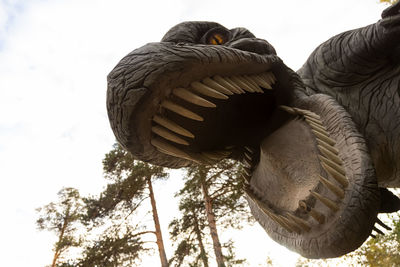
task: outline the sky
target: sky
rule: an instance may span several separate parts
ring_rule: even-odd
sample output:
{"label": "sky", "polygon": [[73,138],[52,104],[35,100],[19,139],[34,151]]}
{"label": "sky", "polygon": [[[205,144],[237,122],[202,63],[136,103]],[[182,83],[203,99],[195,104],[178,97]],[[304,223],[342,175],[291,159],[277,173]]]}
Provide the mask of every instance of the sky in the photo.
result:
{"label": "sky", "polygon": [[[106,86],[106,76],[124,55],[146,43],[159,41],[168,29],[182,21],[197,20],[216,21],[228,28],[245,27],[259,37],[269,41],[286,64],[294,70],[300,68],[315,47],[335,34],[376,22],[385,6],[376,0],[316,0],[256,1],[174,0],[170,1],[100,0],[0,0],[0,200],[2,211],[0,223],[0,247],[1,265],[10,267],[43,266],[51,262],[52,248],[55,237],[49,233],[37,231],[35,224],[36,216],[35,209],[57,199],[57,192],[63,187],[76,187],[83,195],[99,193],[106,183],[102,171],[102,159],[116,141],[109,125],[105,104]],[[269,255],[276,262],[276,266],[294,266],[297,255],[271,241],[258,225],[239,232],[229,233],[237,239],[238,254],[253,260],[251,266],[256,266]],[[170,203],[174,203],[173,195],[180,184],[180,171],[173,171],[169,180],[155,185],[160,212],[160,221],[166,225],[176,213],[176,207],[171,207]],[[156,255],[143,261],[143,266],[158,266],[159,261]],[[174,252],[167,241],[167,257]],[[165,240],[169,229],[164,227]]]}

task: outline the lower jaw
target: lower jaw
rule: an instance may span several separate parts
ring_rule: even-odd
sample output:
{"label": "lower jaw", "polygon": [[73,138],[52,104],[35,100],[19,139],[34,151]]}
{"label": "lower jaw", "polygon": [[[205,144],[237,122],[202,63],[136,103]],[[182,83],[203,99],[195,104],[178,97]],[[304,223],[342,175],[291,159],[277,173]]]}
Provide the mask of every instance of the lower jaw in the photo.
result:
{"label": "lower jaw", "polygon": [[[320,102],[317,97],[312,101],[301,105],[302,109],[286,107],[282,108],[294,115],[293,119],[263,140],[260,149],[260,160],[258,165],[253,165],[246,171],[253,175],[245,177],[249,183],[246,189],[248,201],[253,214],[269,235],[277,242],[309,258],[325,258],[341,256],[359,247],[370,234],[375,223],[379,202],[379,195],[374,172],[368,155],[363,154],[366,149],[354,126],[339,121],[338,125],[333,125],[332,114],[326,112],[326,107],[320,108],[312,102]],[[329,102],[327,107],[335,107],[333,100],[321,99]],[[339,114],[344,117],[347,115],[344,110],[339,110]]]}
{"label": "lower jaw", "polygon": [[[245,152],[246,165],[244,178],[249,182],[246,189],[252,213],[273,239],[306,257],[315,258],[337,257],[356,249],[369,235],[375,222],[379,203],[379,195],[375,175],[364,141],[346,112],[340,109],[335,101],[326,96],[315,95],[298,104],[299,109],[293,108],[283,108],[300,120],[291,121],[266,138],[263,143],[258,166],[254,167],[254,154],[259,153],[248,147]],[[189,147],[196,135],[190,136],[190,129],[185,133],[175,127],[185,125],[173,120],[171,125],[170,116],[181,117],[185,120],[199,121],[203,119],[180,107],[176,108],[178,102],[168,101],[178,97],[182,101],[190,102],[194,99],[182,98],[182,90],[173,90],[170,97],[160,103],[152,120],[151,143],[155,149],[164,154],[194,162],[211,164],[230,155],[231,151],[229,147],[225,150],[200,150],[201,152],[191,151]],[[218,96],[203,95],[206,93],[196,92],[204,99],[208,101]],[[187,95],[187,91],[193,93],[195,88],[185,88],[183,92]],[[186,144],[180,144],[176,137],[185,140]],[[292,135],[297,131],[302,132],[295,139]],[[260,94],[264,92],[249,91],[245,93]],[[200,107],[208,109],[213,106],[203,101],[208,107]],[[283,140],[287,142],[276,143],[276,140]],[[223,98],[230,98],[227,93]],[[301,135],[306,140],[300,140]],[[286,134],[286,139],[281,138]]]}

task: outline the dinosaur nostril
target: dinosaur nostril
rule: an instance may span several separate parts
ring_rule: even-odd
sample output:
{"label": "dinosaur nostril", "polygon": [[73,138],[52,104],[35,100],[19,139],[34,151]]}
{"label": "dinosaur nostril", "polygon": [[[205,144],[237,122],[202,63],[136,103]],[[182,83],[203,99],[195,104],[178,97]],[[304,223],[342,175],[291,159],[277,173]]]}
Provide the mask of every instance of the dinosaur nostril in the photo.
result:
{"label": "dinosaur nostril", "polygon": [[234,41],[227,46],[245,51],[252,52],[263,55],[276,55],[276,52],[272,45],[270,44],[266,41],[261,39],[253,38],[245,38]]}

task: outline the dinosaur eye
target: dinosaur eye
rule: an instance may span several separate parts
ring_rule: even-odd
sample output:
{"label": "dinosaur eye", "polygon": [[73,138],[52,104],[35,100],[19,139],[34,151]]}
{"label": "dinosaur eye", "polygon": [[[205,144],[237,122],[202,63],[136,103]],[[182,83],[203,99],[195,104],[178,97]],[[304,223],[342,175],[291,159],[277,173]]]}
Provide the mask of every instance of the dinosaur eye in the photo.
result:
{"label": "dinosaur eye", "polygon": [[214,45],[221,45],[226,43],[230,38],[230,32],[227,30],[223,28],[213,28],[206,33],[203,38],[205,44]]}

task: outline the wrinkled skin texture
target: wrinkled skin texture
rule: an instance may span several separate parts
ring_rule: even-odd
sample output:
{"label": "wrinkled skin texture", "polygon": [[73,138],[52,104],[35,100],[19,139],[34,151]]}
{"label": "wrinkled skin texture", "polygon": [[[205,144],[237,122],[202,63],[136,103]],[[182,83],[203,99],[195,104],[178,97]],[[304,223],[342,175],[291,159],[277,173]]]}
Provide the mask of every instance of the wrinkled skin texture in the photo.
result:
{"label": "wrinkled skin texture", "polygon": [[372,232],[379,212],[393,212],[400,209],[400,200],[385,188],[400,187],[400,4],[396,4],[383,12],[381,20],[374,24],[337,35],[317,47],[301,69],[296,73],[287,67],[277,55],[272,45],[243,28],[227,29],[214,22],[185,22],[173,27],[159,43],[151,43],[133,51],[120,61],[108,76],[107,107],[111,126],[119,142],[137,158],[158,165],[176,168],[197,164],[211,164],[226,157],[245,161],[246,196],[252,213],[270,237],[279,243],[309,258],[325,258],[341,256],[359,247]]}

